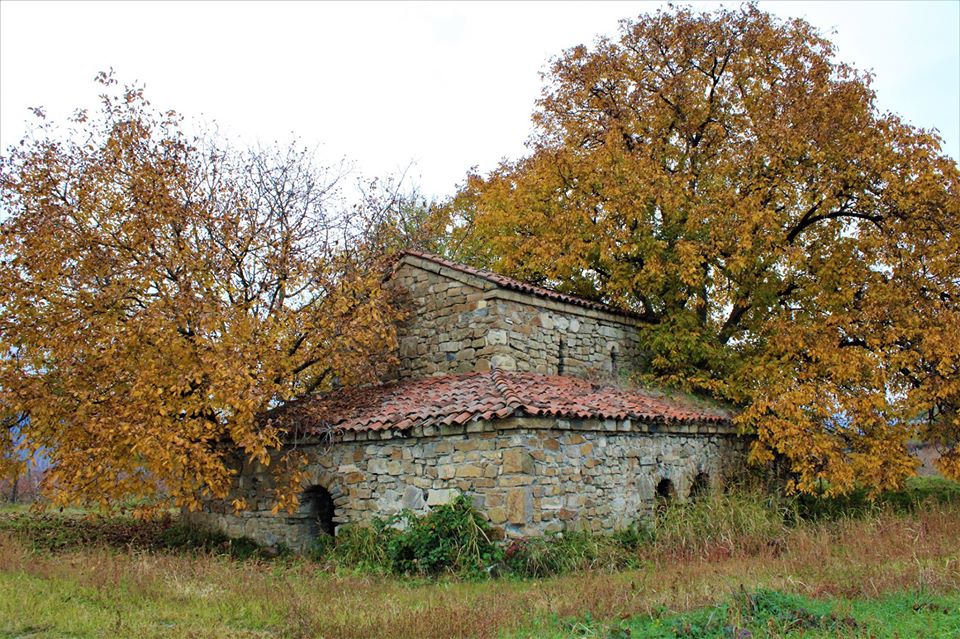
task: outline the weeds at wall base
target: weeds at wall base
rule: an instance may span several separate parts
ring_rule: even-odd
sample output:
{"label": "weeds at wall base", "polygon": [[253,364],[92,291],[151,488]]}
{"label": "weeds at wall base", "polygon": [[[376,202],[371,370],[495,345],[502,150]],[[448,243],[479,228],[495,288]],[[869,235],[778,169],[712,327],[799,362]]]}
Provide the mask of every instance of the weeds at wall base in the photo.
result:
{"label": "weeds at wall base", "polygon": [[0,529],[16,534],[37,552],[59,551],[78,546],[100,545],[122,549],[215,554],[237,559],[308,561],[330,570],[419,578],[445,575],[470,580],[505,577],[539,578],[586,570],[615,571],[683,558],[699,558],[709,561],[734,557],[776,556],[783,552],[791,531],[811,529],[835,520],[857,518],[865,521],[883,514],[914,513],[921,505],[951,508],[960,504],[960,485],[943,479],[912,479],[903,490],[889,493],[872,502],[859,493],[840,499],[786,498],[747,489],[712,494],[696,501],[668,504],[653,522],[640,522],[607,537],[585,531],[568,531],[535,538],[518,538],[496,543],[487,523],[464,496],[421,517],[407,511],[369,526],[343,526],[335,539],[322,535],[301,560],[279,548],[261,548],[249,539],[230,539],[223,535],[186,526],[171,517],[148,522],[126,518],[39,516],[17,513],[0,516]]}
{"label": "weeds at wall base", "polygon": [[618,570],[642,567],[659,558],[700,557],[708,560],[742,556],[779,555],[790,529],[847,518],[867,518],[882,514],[908,514],[925,505],[960,506],[960,484],[942,479],[912,479],[903,490],[886,493],[873,502],[860,492],[843,499],[849,508],[841,508],[839,499],[783,497],[744,487],[724,493],[713,493],[693,502],[673,502],[661,510],[654,521],[636,523],[608,537],[585,531],[567,531],[539,537],[510,539],[500,544],[493,544],[483,518],[463,495],[451,505],[439,507],[421,518],[408,511],[388,520],[377,520],[372,527],[343,527],[334,544],[330,538],[321,540],[311,556],[315,560],[331,562],[336,566],[396,575],[455,575],[462,578],[504,577],[541,578],[585,570]]}

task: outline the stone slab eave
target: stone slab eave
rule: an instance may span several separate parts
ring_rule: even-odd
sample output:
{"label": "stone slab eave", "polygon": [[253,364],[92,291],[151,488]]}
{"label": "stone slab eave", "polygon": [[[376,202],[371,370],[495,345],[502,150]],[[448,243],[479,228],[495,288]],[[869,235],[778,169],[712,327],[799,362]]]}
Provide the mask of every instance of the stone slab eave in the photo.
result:
{"label": "stone slab eave", "polygon": [[496,284],[486,279],[479,276],[449,268],[426,259],[411,255],[406,254],[401,257],[394,272],[400,269],[401,266],[406,265],[456,281],[460,283],[480,290],[488,291],[499,287]]}
{"label": "stone slab eave", "polygon": [[547,430],[593,432],[613,434],[662,435],[711,435],[743,437],[736,426],[728,422],[690,422],[636,419],[573,419],[551,416],[513,416],[502,419],[488,420],[472,420],[463,424],[423,426],[416,425],[406,430],[391,429],[379,430],[340,431],[333,430],[329,436],[306,436],[286,445],[291,447],[309,445],[334,445],[345,442],[378,441],[400,439],[416,439],[522,430]]}

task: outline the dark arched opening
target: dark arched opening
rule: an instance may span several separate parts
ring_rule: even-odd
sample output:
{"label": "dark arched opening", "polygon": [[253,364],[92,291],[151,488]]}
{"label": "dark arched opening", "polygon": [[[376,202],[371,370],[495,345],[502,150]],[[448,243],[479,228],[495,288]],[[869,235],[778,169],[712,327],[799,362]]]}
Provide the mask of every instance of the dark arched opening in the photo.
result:
{"label": "dark arched opening", "polygon": [[689,496],[690,500],[697,500],[703,498],[709,493],[710,485],[709,475],[702,472],[695,476],[691,484]]}
{"label": "dark arched opening", "polygon": [[672,483],[669,479],[663,478],[658,483],[656,487],[656,492],[655,496],[656,500],[656,507],[658,512],[662,512],[673,499],[675,496],[676,492]]}
{"label": "dark arched opening", "polygon": [[303,494],[301,501],[303,509],[307,517],[307,529],[311,538],[315,538],[322,534],[333,535],[335,527],[334,520],[334,504],[330,493],[324,488],[320,486],[314,486],[307,489]]}
{"label": "dark arched opening", "polygon": [[671,500],[675,495],[675,490],[672,483],[669,479],[665,478],[659,481],[656,488],[656,495],[659,500]]}
{"label": "dark arched opening", "polygon": [[616,346],[612,346],[610,352],[610,364],[611,372],[612,376],[616,377],[619,373],[618,366],[618,354]]}

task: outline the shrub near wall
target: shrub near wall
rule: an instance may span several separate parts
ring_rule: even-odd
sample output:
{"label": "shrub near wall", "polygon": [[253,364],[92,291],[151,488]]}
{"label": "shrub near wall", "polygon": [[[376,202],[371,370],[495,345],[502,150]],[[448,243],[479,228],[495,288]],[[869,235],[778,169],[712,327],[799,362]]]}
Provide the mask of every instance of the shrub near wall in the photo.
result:
{"label": "shrub near wall", "polygon": [[600,535],[585,531],[550,534],[543,536],[516,539],[504,544],[497,543],[487,522],[474,508],[469,498],[462,495],[450,504],[437,507],[423,517],[407,510],[392,518],[375,520],[371,526],[347,526],[340,529],[334,546],[324,539],[316,548],[312,558],[323,561],[329,560],[338,565],[377,572],[407,575],[430,575],[451,574],[471,578],[512,574],[523,577],[541,577],[588,569],[620,569],[636,564],[638,545],[653,539],[646,529],[631,528],[615,535]]}
{"label": "shrub near wall", "polygon": [[435,575],[443,573],[454,573],[464,576],[477,576],[485,574],[502,560],[503,552],[491,537],[491,530],[485,519],[474,509],[469,498],[461,495],[449,504],[438,506],[422,517],[408,510],[388,519],[376,520],[371,527],[343,527],[331,552],[333,560],[339,564],[354,565],[410,575]]}

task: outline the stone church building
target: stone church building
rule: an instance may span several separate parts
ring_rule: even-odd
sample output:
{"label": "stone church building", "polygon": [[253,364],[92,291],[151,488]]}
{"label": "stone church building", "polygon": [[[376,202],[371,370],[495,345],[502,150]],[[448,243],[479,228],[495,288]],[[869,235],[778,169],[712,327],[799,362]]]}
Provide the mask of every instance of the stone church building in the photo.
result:
{"label": "stone church building", "polygon": [[[643,320],[623,311],[410,250],[399,257],[392,277],[408,297],[409,317],[398,329],[400,365],[392,380],[377,386],[346,389],[296,400],[272,416],[300,433],[295,444],[311,460],[299,512],[274,514],[270,472],[254,463],[241,468],[232,496],[188,515],[188,519],[266,544],[303,548],[320,533],[334,534],[338,526],[364,523],[408,508],[420,514],[463,493],[471,497],[478,510],[508,537],[536,535],[575,527],[613,533],[651,515],[658,499],[687,499],[720,483],[726,471],[743,464],[746,446],[731,423],[731,412],[699,400],[674,397],[629,386],[629,377],[644,366],[637,332]],[[235,514],[229,502],[243,496],[251,510]]]}

